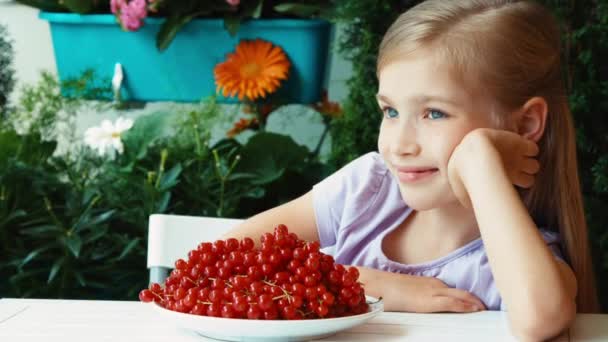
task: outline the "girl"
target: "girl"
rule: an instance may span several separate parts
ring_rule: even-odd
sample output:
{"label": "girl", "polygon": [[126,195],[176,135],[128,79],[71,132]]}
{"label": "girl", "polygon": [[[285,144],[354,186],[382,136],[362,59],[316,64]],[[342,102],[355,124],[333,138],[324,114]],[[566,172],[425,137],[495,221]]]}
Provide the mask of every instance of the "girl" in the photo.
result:
{"label": "girl", "polygon": [[380,45],[377,69],[379,82],[378,101],[383,116],[378,141],[378,151],[361,156],[312,188],[310,193],[248,219],[225,237],[259,236],[281,222],[303,239],[320,241],[321,247],[334,246],[334,257],[338,263],[358,266],[367,294],[384,297],[386,310],[421,312],[471,312],[486,309],[507,310],[513,333],[520,338],[538,340],[557,335],[571,323],[577,311],[594,312],[597,306],[576,162],[574,129],[560,72],[560,40],[557,23],[548,11],[534,2],[511,0],[429,0],[401,15],[389,29]]}

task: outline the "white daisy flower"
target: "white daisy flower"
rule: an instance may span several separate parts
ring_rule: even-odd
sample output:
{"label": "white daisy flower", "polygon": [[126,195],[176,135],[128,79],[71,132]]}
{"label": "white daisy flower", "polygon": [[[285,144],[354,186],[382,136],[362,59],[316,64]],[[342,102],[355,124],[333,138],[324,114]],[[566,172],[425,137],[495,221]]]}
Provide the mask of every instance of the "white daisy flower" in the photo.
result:
{"label": "white daisy flower", "polygon": [[101,156],[108,155],[112,159],[117,151],[121,155],[124,151],[124,146],[121,137],[122,134],[133,126],[133,120],[120,117],[113,123],[107,119],[103,121],[100,126],[91,127],[86,130],[84,140],[85,144],[95,151]]}

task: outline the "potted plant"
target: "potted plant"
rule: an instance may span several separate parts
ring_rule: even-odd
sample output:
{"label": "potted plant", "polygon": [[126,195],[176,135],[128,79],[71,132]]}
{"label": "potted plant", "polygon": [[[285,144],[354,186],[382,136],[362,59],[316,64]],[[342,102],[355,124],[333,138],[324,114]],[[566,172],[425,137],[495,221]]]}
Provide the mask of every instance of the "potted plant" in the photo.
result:
{"label": "potted plant", "polygon": [[167,100],[176,101],[196,101],[215,92],[214,75],[209,71],[220,61],[243,39],[263,39],[281,47],[291,62],[290,79],[280,94],[291,103],[311,103],[319,101],[326,77],[331,23],[326,19],[331,18],[332,0],[306,1],[302,0],[272,1],[207,0],[203,1],[171,0],[19,0],[19,2],[41,9],[40,17],[50,24],[58,72],[61,79],[73,77],[88,69],[94,69],[97,75],[108,79],[115,78],[115,84],[122,83],[122,96],[128,100],[149,101]]}

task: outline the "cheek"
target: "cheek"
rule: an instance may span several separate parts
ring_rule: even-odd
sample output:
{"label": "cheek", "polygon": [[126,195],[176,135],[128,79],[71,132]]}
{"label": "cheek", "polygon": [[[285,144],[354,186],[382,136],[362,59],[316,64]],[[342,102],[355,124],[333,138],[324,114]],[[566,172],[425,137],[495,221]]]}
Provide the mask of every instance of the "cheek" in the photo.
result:
{"label": "cheek", "polygon": [[381,124],[380,127],[378,138],[378,150],[381,155],[386,155],[387,152],[388,154],[388,148],[387,135],[386,128],[384,124]]}
{"label": "cheek", "polygon": [[466,134],[466,132],[451,132],[448,134],[432,134],[433,141],[426,145],[431,147],[433,155],[434,155],[437,161],[441,166],[446,167],[453,152],[458,145]]}

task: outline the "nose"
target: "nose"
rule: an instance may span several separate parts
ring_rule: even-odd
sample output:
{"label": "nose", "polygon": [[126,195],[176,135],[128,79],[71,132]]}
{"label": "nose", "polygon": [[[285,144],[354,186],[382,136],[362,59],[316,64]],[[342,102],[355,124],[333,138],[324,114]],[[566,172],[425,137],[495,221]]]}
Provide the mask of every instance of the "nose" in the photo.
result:
{"label": "nose", "polygon": [[399,126],[399,129],[395,133],[395,135],[391,142],[391,152],[396,155],[407,155],[416,156],[421,152],[421,148],[418,142],[416,129],[409,124]]}

